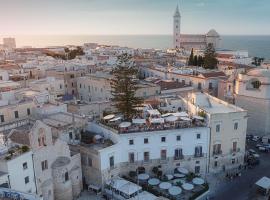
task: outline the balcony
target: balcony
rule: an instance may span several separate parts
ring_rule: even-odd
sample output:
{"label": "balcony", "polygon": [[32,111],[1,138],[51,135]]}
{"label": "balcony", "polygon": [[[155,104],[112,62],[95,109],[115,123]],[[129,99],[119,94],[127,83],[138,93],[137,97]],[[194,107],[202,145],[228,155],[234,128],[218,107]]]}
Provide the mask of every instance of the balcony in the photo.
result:
{"label": "balcony", "polygon": [[203,153],[195,153],[194,156],[196,158],[198,158],[203,157]]}
{"label": "balcony", "polygon": [[222,154],[222,150],[216,150],[218,151],[213,151],[213,156],[220,155]]}
{"label": "balcony", "polygon": [[184,158],[184,156],[182,155],[178,155],[180,156],[174,156],[174,160],[183,160]]}
{"label": "balcony", "polygon": [[232,153],[235,153],[240,152],[240,148],[233,148],[229,151]]}

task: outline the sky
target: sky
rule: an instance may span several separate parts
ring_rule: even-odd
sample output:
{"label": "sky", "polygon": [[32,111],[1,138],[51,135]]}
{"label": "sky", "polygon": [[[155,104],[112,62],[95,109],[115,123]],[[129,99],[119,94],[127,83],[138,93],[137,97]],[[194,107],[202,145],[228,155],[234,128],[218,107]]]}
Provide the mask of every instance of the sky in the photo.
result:
{"label": "sky", "polygon": [[120,35],[155,34],[159,35],[168,34],[172,34],[172,18],[176,5],[179,4],[182,20],[181,33],[205,33],[210,29],[215,28],[220,34],[227,35],[270,35],[270,0],[167,0],[0,0],[0,35],[45,35],[49,34],[66,35]]}

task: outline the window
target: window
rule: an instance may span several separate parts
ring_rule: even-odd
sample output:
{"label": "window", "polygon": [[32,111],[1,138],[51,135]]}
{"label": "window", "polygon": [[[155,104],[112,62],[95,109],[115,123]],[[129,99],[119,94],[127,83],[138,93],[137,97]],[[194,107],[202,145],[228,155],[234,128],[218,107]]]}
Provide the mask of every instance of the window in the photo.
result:
{"label": "window", "polygon": [[232,149],[235,153],[237,150],[237,142],[233,142],[233,149]]}
{"label": "window", "polygon": [[82,85],[80,83],[79,87],[82,88]]}
{"label": "window", "polygon": [[235,122],[234,125],[234,130],[237,130],[238,128],[238,122]]}
{"label": "window", "polygon": [[201,90],[202,88],[202,84],[200,83],[198,83],[198,89]]}
{"label": "window", "polygon": [[179,135],[177,135],[176,138],[177,141],[180,141],[181,140],[181,136]]}
{"label": "window", "polygon": [[203,156],[202,151],[202,146],[198,146],[196,147],[195,148],[195,157],[202,157]]}
{"label": "window", "polygon": [[144,152],[144,162],[148,162],[150,159],[149,152]]}
{"label": "window", "polygon": [[23,168],[24,170],[28,168],[27,163],[28,162],[24,162],[23,164]]}
{"label": "window", "polygon": [[109,159],[109,163],[111,168],[114,167],[114,156],[111,156]]}
{"label": "window", "polygon": [[41,162],[42,170],[43,171],[47,169],[48,169],[48,164],[47,160],[45,160]]}
{"label": "window", "polygon": [[135,159],[135,156],[133,152],[131,153],[129,153],[129,161],[130,163],[134,163]]}
{"label": "window", "polygon": [[69,132],[69,138],[70,140],[73,139],[73,135],[72,132]]}
{"label": "window", "polygon": [[65,176],[64,174],[65,178],[65,182],[69,180],[69,176],[68,172],[65,172]]}
{"label": "window", "polygon": [[27,108],[27,115],[30,115],[31,113],[30,108]]}
{"label": "window", "polygon": [[199,139],[201,138],[201,134],[197,134],[196,138],[197,136],[197,139]]}
{"label": "window", "polygon": [[25,184],[28,184],[29,182],[29,176],[28,176],[24,178],[25,182]]}
{"label": "window", "polygon": [[216,126],[216,132],[220,132],[220,124],[219,124],[217,125]]}
{"label": "window", "polygon": [[161,160],[166,160],[167,156],[167,151],[165,150],[161,150]]}
{"label": "window", "polygon": [[212,90],[213,88],[213,87],[212,83],[209,83],[209,90]]}
{"label": "window", "polygon": [[166,137],[161,137],[161,142],[166,142]]}
{"label": "window", "polygon": [[214,163],[214,167],[217,167],[218,165],[218,161],[215,161]]}
{"label": "window", "polygon": [[134,144],[134,140],[129,140],[129,145],[133,145]]}
{"label": "window", "polygon": [[18,111],[14,111],[15,118],[19,118],[19,114]]}
{"label": "window", "polygon": [[175,150],[174,159],[177,160],[182,159],[183,158],[182,149],[180,148],[176,149]]}
{"label": "window", "polygon": [[62,89],[62,85],[60,83],[59,88]]}
{"label": "window", "polygon": [[4,115],[0,115],[0,119],[2,123],[5,122],[4,117]]}
{"label": "window", "polygon": [[235,164],[235,160],[234,157],[231,161],[232,164]]}
{"label": "window", "polygon": [[222,153],[221,148],[221,144],[216,144],[214,145],[213,146],[213,155],[217,155]]}
{"label": "window", "polygon": [[200,172],[200,166],[195,166],[195,174],[199,174]]}
{"label": "window", "polygon": [[144,138],[144,144],[148,144],[149,143],[148,138]]}
{"label": "window", "polygon": [[91,167],[92,167],[92,158],[90,157],[88,157],[88,166]]}

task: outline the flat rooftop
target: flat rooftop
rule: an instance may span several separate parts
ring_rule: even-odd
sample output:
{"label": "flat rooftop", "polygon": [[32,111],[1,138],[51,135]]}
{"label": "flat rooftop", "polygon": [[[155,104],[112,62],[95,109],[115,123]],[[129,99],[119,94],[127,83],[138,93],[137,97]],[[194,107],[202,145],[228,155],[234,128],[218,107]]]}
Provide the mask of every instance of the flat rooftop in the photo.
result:
{"label": "flat rooftop", "polygon": [[205,93],[197,92],[198,93],[193,93],[188,97],[190,101],[191,99],[194,101],[194,105],[195,105],[206,111],[206,112],[211,114],[220,113],[226,113],[241,112],[246,110],[228,103],[224,101],[214,97],[210,95]]}

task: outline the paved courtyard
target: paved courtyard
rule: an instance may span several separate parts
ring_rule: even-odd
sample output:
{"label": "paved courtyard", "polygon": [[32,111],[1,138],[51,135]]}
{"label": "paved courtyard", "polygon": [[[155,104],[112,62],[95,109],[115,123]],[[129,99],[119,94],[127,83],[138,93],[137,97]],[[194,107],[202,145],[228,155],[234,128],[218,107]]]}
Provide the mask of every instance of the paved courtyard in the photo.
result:
{"label": "paved courtyard", "polygon": [[[261,178],[261,177],[266,176],[270,177],[270,153],[259,153],[260,157],[260,164],[255,167],[256,168],[251,169],[247,169],[242,171],[241,176],[236,178],[231,181],[227,179],[224,178],[224,175],[219,175],[216,181],[215,181],[210,184],[210,188],[214,188],[211,192],[211,199],[222,200],[229,200],[227,199],[239,200],[264,199],[262,198],[258,198],[255,193],[256,191],[254,186],[255,182]],[[258,151],[255,147],[256,143],[252,142],[249,142],[248,145],[247,149],[253,148],[257,153]]]}

